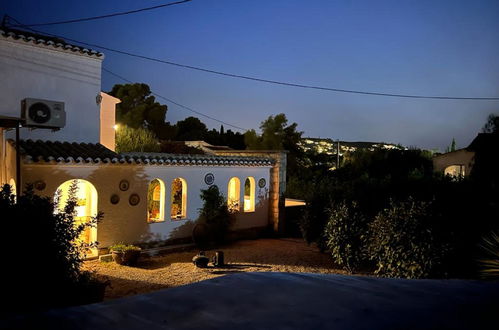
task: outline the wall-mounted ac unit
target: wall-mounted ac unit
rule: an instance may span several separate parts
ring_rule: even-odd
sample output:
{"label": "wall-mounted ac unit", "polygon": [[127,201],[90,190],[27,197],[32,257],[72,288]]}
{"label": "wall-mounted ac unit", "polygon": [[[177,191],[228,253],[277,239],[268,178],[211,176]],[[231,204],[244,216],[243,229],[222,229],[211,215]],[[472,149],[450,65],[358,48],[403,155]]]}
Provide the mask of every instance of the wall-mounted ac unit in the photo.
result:
{"label": "wall-mounted ac unit", "polygon": [[21,111],[21,116],[25,121],[24,127],[50,128],[57,129],[64,127],[66,122],[66,114],[64,108],[64,102],[60,102],[47,100],[27,98],[22,100]]}

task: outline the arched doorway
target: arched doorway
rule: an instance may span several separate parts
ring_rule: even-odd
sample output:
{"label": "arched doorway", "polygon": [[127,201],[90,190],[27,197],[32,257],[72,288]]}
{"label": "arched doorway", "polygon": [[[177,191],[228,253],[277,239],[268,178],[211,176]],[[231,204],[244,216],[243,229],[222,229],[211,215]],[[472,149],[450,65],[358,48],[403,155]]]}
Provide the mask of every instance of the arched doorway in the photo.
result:
{"label": "arched doorway", "polygon": [[[98,210],[97,206],[98,198],[97,191],[91,182],[81,179],[76,179],[74,180],[69,180],[60,185],[57,189],[55,195],[55,199],[59,201],[59,208],[63,209],[69,196],[68,196],[71,185],[75,180],[77,184],[77,189],[76,194],[77,202],[75,220],[76,224],[90,221],[92,218],[97,216]],[[95,227],[87,228],[78,239],[87,244],[95,243],[97,240],[97,228]],[[91,255],[97,255],[97,248],[93,248],[90,252]]]}

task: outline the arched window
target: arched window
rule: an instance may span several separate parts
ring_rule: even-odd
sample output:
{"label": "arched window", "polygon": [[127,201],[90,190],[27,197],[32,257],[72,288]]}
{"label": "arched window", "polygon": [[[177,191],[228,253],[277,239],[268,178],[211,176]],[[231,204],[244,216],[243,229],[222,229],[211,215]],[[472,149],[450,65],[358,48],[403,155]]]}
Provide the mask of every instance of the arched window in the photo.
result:
{"label": "arched window", "polygon": [[234,177],[229,180],[228,187],[228,206],[229,210],[234,211],[239,211],[240,207],[240,180],[236,177]]}
{"label": "arched window", "polygon": [[147,202],[147,216],[148,222],[159,222],[164,221],[164,215],[165,191],[165,187],[163,181],[159,179],[155,179],[150,182],[148,187]]}
{"label": "arched window", "polygon": [[[97,191],[93,184],[88,181],[81,179],[75,179],[73,180],[68,180],[59,186],[55,193],[54,199],[56,202],[59,210],[63,210],[70,195],[72,185],[76,182],[76,191],[75,195],[76,199],[75,215],[74,219],[76,224],[84,223],[89,221],[93,218],[97,216],[98,212],[97,204],[98,200],[98,196]],[[97,226],[87,227],[78,239],[87,244],[95,243],[97,240]],[[91,255],[97,255],[97,248],[91,248]]]}
{"label": "arched window", "polygon": [[254,212],[255,210],[255,179],[252,177],[247,177],[245,181],[244,190],[244,212]]}
{"label": "arched window", "polygon": [[449,175],[455,178],[460,178],[464,177],[465,173],[465,170],[464,165],[452,165],[445,168],[444,173],[445,175]]}
{"label": "arched window", "polygon": [[187,217],[186,211],[187,209],[187,185],[185,180],[181,178],[177,178],[172,181],[171,198],[171,219],[175,220],[178,219],[183,219]]}

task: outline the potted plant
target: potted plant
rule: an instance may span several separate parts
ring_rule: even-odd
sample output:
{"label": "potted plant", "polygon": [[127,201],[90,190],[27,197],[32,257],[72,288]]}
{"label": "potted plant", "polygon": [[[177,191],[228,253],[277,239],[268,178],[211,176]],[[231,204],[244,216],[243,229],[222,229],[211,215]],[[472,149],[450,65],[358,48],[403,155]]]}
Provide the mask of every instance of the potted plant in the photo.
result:
{"label": "potted plant", "polygon": [[120,243],[121,244],[116,244],[109,247],[113,259],[117,264],[124,265],[132,266],[137,263],[141,253],[141,248],[133,245],[128,245]]}

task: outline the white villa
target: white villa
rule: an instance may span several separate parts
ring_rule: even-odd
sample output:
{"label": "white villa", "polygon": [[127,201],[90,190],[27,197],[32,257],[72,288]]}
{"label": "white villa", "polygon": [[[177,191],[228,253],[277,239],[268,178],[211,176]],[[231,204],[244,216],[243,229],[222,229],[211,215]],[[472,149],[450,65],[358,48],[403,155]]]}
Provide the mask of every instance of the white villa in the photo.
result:
{"label": "white villa", "polygon": [[[272,229],[277,232],[282,226],[283,193],[285,189],[286,153],[273,151],[260,151],[214,150],[204,155],[181,155],[157,153],[141,153],[119,154],[115,152],[115,106],[120,100],[101,92],[101,68],[104,54],[70,45],[62,40],[21,31],[0,29],[0,78],[2,82],[0,117],[0,183],[12,185],[19,193],[27,183],[32,183],[37,194],[55,197],[58,191],[64,196],[72,180],[78,180],[78,216],[83,220],[96,215],[99,210],[104,213],[103,220],[84,237],[89,242],[98,241],[101,250],[117,242],[134,243],[153,241],[174,241],[189,238],[201,207],[200,190],[216,184],[228,200],[228,205],[238,210],[233,231]],[[16,129],[19,137],[16,145]]]}

